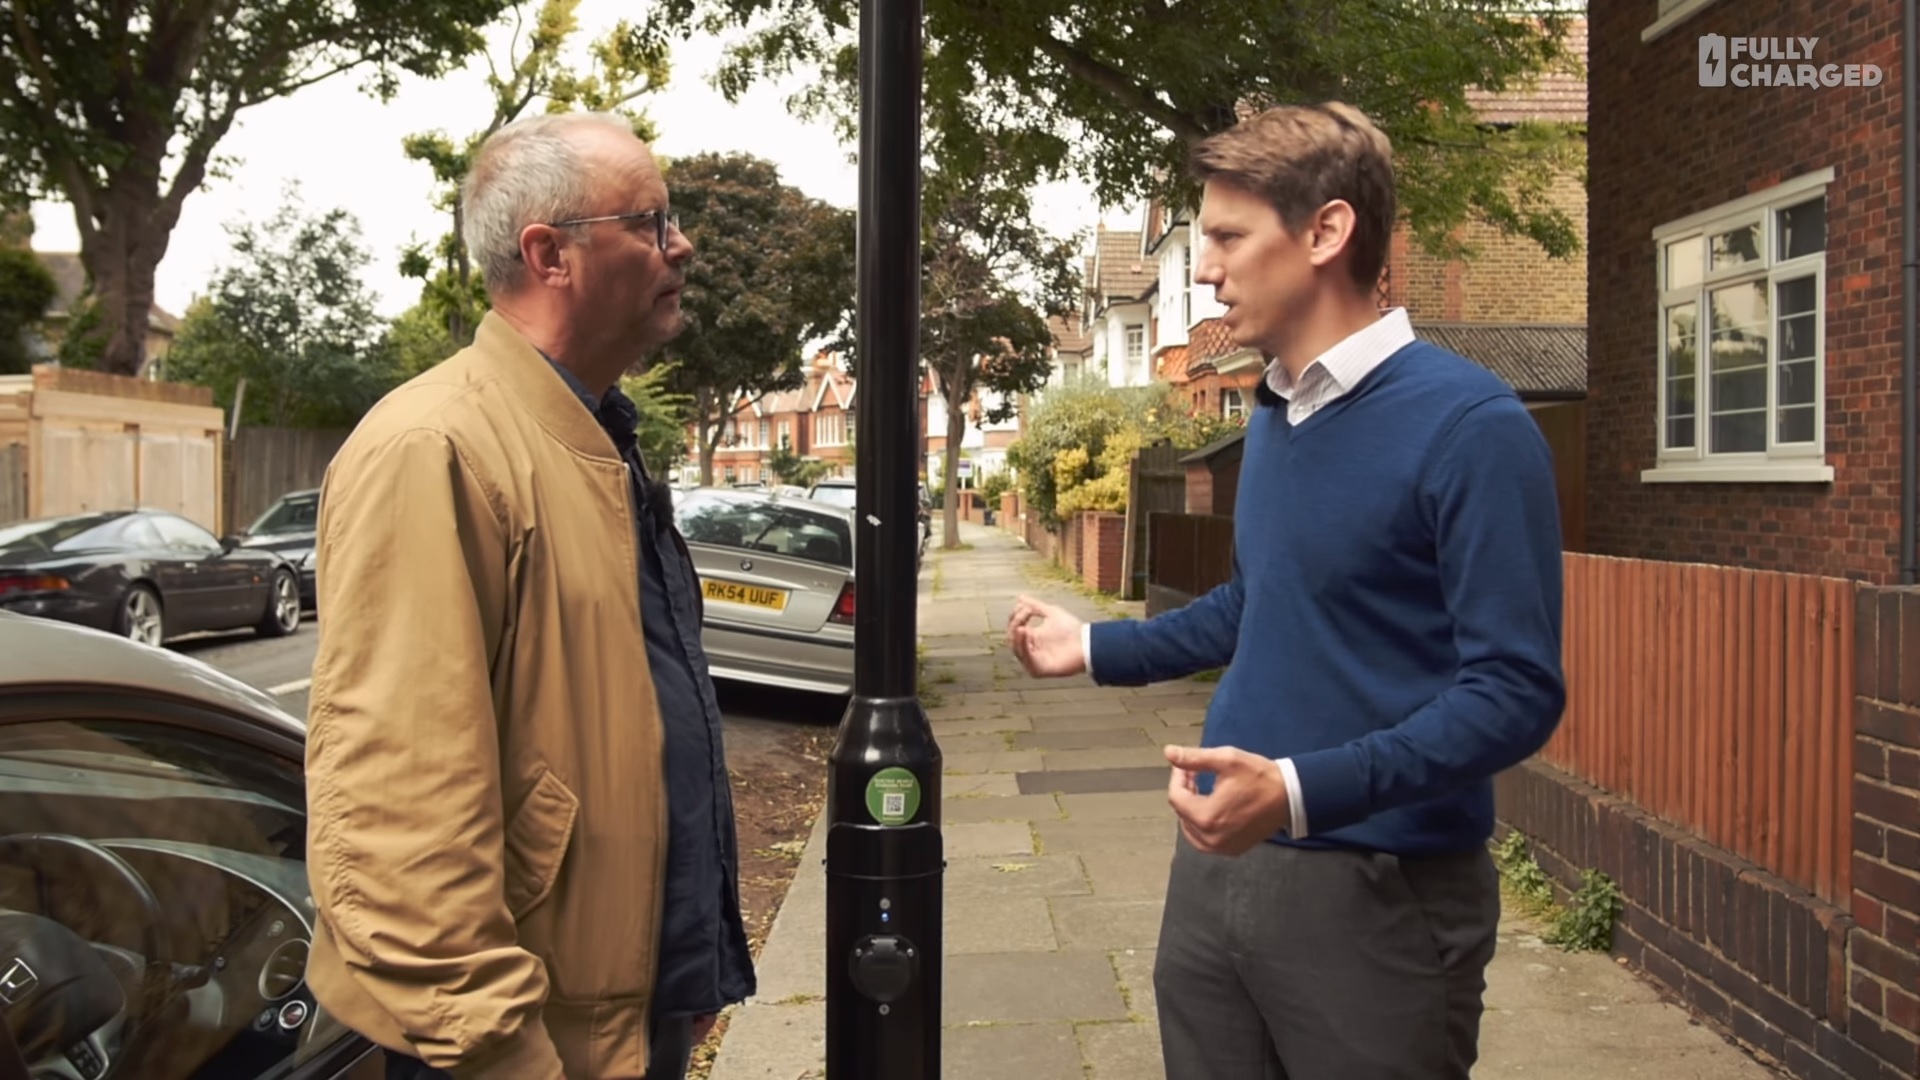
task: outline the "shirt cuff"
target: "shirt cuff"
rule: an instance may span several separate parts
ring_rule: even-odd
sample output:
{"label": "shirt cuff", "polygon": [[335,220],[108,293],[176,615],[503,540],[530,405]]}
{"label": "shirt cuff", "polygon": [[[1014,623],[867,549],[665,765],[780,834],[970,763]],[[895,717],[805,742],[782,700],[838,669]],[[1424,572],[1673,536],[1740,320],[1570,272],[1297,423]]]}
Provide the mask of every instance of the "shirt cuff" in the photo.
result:
{"label": "shirt cuff", "polygon": [[1307,812],[1302,798],[1299,777],[1291,758],[1276,759],[1287,789],[1291,819],[1289,837],[1293,839],[1305,839],[1308,834],[1308,821]]}
{"label": "shirt cuff", "polygon": [[1089,678],[1097,682],[1093,675],[1091,635],[1092,623],[1083,623],[1081,637],[1081,644],[1083,655],[1083,667]]}

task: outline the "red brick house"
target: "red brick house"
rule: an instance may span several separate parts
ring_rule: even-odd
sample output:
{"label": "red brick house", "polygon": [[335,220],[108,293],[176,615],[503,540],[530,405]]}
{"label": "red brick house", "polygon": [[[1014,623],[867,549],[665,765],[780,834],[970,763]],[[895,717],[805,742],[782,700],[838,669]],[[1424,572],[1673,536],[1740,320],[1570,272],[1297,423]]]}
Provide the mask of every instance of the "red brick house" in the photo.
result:
{"label": "red brick house", "polygon": [[[856,382],[834,354],[822,353],[814,358],[800,387],[755,398],[743,397],[737,404],[714,455],[713,483],[719,486],[777,483],[766,469],[765,458],[778,446],[785,445],[801,457],[828,463],[830,475],[850,475],[852,463]],[[689,455],[687,482],[698,482],[697,453]],[[690,423],[688,438],[691,445],[697,434]]]}
{"label": "red brick house", "polygon": [[[1804,0],[1716,3],[1637,0],[1596,7],[1591,148],[1591,333],[1588,465],[1591,517],[1586,550],[1600,554],[1708,562],[1892,583],[1899,574],[1900,168],[1900,1],[1876,0],[1840,5]],[[1874,64],[1885,74],[1877,86],[1702,86],[1699,41],[1709,33],[1742,38],[1817,37],[1814,59],[1821,64]]]}

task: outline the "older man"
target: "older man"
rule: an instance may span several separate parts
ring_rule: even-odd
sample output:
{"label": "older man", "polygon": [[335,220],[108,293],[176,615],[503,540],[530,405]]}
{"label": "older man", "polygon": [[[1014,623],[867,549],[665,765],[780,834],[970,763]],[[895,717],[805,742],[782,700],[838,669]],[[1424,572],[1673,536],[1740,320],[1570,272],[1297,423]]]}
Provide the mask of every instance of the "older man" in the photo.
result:
{"label": "older man", "polygon": [[308,977],[321,1005],[387,1050],[389,1078],[445,1076],[523,1080],[677,1080],[717,1012],[755,989],[738,902],[736,845],[718,709],[700,641],[700,597],[662,485],[651,480],[635,447],[633,406],[616,387],[620,376],[683,328],[678,296],[693,248],[674,223],[665,182],[648,149],[618,117],[577,114],[533,118],[502,129],[481,148],[462,193],[466,247],[482,272],[492,305],[471,346],[395,391],[370,412],[334,460],[322,489],[318,547],[322,623],[309,713],[310,875],[318,919]]}

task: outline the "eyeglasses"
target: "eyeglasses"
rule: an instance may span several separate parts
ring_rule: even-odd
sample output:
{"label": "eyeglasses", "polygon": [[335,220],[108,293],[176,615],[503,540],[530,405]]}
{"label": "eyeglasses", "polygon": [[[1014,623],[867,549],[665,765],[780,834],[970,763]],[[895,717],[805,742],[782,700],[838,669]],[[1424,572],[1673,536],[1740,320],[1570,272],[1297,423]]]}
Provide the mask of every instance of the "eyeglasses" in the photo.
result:
{"label": "eyeglasses", "polygon": [[669,230],[679,232],[679,222],[677,213],[655,209],[628,213],[570,219],[546,223],[549,227],[558,228],[569,227],[608,221],[635,222],[651,218],[655,224],[656,240],[659,251],[666,252]]}

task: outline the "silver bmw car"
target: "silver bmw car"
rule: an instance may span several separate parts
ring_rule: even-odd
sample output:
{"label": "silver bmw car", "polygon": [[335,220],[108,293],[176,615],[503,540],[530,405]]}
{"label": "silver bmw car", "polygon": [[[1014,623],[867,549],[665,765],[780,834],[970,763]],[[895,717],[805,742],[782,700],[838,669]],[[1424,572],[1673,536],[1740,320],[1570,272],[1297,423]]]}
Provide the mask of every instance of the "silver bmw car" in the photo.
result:
{"label": "silver bmw car", "polygon": [[854,664],[853,510],[811,500],[737,489],[701,488],[675,494],[675,518],[691,553],[705,601],[703,640],[715,678],[838,695],[852,693]]}

